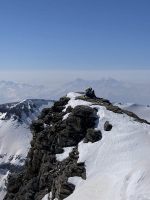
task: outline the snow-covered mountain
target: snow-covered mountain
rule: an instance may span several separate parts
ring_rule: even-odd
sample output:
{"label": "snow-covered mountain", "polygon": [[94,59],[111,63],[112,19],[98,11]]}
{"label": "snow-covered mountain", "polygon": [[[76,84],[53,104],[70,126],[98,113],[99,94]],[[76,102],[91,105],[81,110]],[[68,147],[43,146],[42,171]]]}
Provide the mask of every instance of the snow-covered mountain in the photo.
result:
{"label": "snow-covered mountain", "polygon": [[22,101],[24,99],[36,98],[40,99],[39,98],[49,99],[50,89],[41,85],[33,85],[21,83],[10,81],[0,81],[0,104],[10,102]]}
{"label": "snow-covered mountain", "polygon": [[50,107],[53,103],[53,101],[40,99],[28,99],[21,102],[18,102],[3,104],[0,105],[0,200],[2,200],[6,192],[6,187],[5,183],[7,179],[8,174],[11,172],[19,171],[22,167],[24,163],[26,156],[30,146],[30,142],[32,137],[30,132],[29,125],[31,124],[32,120],[36,119],[39,114],[44,107]]}
{"label": "snow-covered mountain", "polygon": [[117,104],[119,103],[114,104],[120,107],[120,108],[128,110],[136,114],[140,117],[144,119],[145,119],[150,122],[150,107],[148,104],[147,106],[143,105],[136,104],[132,103],[120,104],[122,103]]}
{"label": "snow-covered mountain", "polygon": [[[24,171],[20,174],[13,176],[9,179],[8,190],[5,200],[24,200],[28,197],[29,200],[47,200],[51,199],[60,200],[64,199],[71,200],[97,200],[101,199],[106,200],[150,200],[150,192],[149,188],[150,182],[150,156],[150,123],[140,118],[132,112],[125,110],[114,105],[105,99],[99,98],[90,98],[80,93],[75,93],[71,92],[65,97],[56,102],[52,108],[42,113],[40,124],[38,121],[32,125],[33,133],[32,147],[28,155],[28,162],[25,167]],[[17,184],[19,180],[21,184]]]}

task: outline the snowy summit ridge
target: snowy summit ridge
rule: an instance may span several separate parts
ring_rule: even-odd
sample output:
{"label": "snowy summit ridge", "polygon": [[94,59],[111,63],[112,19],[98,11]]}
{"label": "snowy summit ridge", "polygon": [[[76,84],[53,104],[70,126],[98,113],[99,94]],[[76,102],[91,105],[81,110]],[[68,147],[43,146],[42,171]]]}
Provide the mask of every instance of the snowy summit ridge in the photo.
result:
{"label": "snowy summit ridge", "polygon": [[[64,200],[62,199],[71,200],[100,200],[150,200],[150,192],[149,188],[150,182],[150,124],[147,120],[142,119],[135,114],[113,105],[108,100],[96,97],[92,98],[86,96],[81,93],[70,92],[67,96],[62,98],[54,104],[51,108],[43,110],[38,120],[31,125],[33,137],[27,159],[28,161],[25,166],[25,170],[23,170],[21,176],[19,174],[9,178],[7,194],[4,199],[7,200],[25,200],[28,196],[28,200]],[[20,182],[18,185],[18,179]],[[11,185],[15,182],[15,185]]]}

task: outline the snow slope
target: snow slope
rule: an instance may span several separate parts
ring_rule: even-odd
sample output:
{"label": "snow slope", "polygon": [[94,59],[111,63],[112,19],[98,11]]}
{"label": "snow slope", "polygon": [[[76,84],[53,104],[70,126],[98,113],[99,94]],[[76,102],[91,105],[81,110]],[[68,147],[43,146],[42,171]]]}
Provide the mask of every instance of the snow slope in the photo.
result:
{"label": "snow slope", "polygon": [[[134,119],[124,114],[120,115],[107,110],[105,107],[92,105],[90,106],[95,107],[98,109],[99,122],[97,128],[101,130],[103,135],[102,140],[95,143],[88,143],[88,144],[81,142],[79,145],[79,162],[85,162],[86,166],[87,174],[87,180],[82,180],[78,178],[71,178],[70,182],[76,182],[76,188],[74,192],[71,196],[66,199],[71,200],[88,200],[92,199],[97,200],[101,199],[106,200],[150,200],[150,192],[149,188],[150,184],[150,156],[149,158],[150,150],[150,126],[146,124],[142,124],[134,121]],[[113,129],[109,132],[105,132],[103,128],[104,123],[108,120],[113,126]],[[71,99],[72,105],[77,101],[73,98]],[[77,103],[82,104],[82,101]]]}
{"label": "snow slope", "polygon": [[27,153],[30,147],[31,135],[31,133],[29,127],[31,121],[37,117],[43,107],[50,107],[53,103],[50,101],[38,99],[31,100],[27,99],[29,100],[24,100],[23,102],[13,103],[0,105],[0,160],[0,200],[2,200],[5,194],[6,190],[5,182],[6,182],[9,172],[13,172],[19,170],[24,163]]}
{"label": "snow slope", "polygon": [[136,114],[140,117],[144,119],[145,119],[150,122],[150,106],[146,105],[148,106],[136,104],[130,103],[126,103],[128,104],[114,104],[116,105],[123,109],[125,109],[135,113]]}
{"label": "snow slope", "polygon": [[2,200],[5,194],[6,187],[5,186],[5,181],[7,180],[7,176],[9,173],[10,169],[14,167],[15,166],[19,166],[24,164],[24,160],[26,156],[30,146],[31,135],[27,125],[20,125],[15,121],[13,121],[12,119],[7,121],[1,120],[0,121],[0,200]]}
{"label": "snow slope", "polygon": [[[67,103],[73,107],[77,105],[87,105],[92,107],[96,107],[98,111],[99,121],[96,129],[101,130],[102,134],[102,140],[95,143],[86,143],[80,142],[78,146],[79,152],[79,158],[78,162],[85,162],[86,167],[87,179],[83,180],[78,177],[73,177],[69,178],[70,182],[76,185],[75,191],[66,200],[126,200],[150,200],[150,155],[150,125],[143,123],[137,122],[131,117],[125,114],[119,114],[109,111],[103,106],[96,105],[92,105],[92,103],[86,102],[82,100],[77,100],[74,98],[80,94],[70,93],[67,95],[72,99]],[[104,131],[104,122],[109,121],[113,126],[112,130],[108,132]],[[43,198],[48,200],[48,195]]]}

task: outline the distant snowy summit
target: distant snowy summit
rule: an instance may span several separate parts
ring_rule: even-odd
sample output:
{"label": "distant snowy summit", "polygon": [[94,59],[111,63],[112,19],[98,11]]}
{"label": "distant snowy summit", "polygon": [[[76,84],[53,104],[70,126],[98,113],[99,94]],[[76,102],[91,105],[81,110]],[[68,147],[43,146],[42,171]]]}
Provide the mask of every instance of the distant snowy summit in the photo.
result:
{"label": "distant snowy summit", "polygon": [[140,117],[144,119],[145,119],[150,122],[150,106],[148,105],[143,105],[132,103],[123,103],[125,104],[119,103],[120,104],[116,103],[113,105],[116,105],[123,109],[129,110],[130,111],[136,114]]}
{"label": "distant snowy summit", "polygon": [[23,99],[43,99],[49,99],[50,97],[50,89],[42,85],[34,85],[22,83],[11,81],[0,81],[0,104],[5,103],[18,102],[23,101]]}
{"label": "distant snowy summit", "polygon": [[35,99],[27,99],[25,100],[20,102],[8,103],[4,104],[0,104],[0,119],[3,120],[9,120],[11,119],[16,120],[21,123],[31,123],[32,120],[35,119],[42,109],[42,108],[47,107],[53,103],[54,102],[53,100]]}

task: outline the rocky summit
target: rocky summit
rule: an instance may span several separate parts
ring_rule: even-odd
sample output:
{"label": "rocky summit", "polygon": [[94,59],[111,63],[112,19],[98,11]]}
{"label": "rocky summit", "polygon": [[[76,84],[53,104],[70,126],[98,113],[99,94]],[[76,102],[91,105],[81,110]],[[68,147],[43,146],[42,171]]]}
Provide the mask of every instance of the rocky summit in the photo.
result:
{"label": "rocky summit", "polygon": [[[48,192],[52,191],[52,196],[59,199],[63,199],[70,195],[74,190],[75,186],[68,182],[68,178],[74,176],[79,176],[86,180],[86,171],[84,163],[78,163],[79,154],[77,146],[79,142],[85,138],[87,133],[88,141],[93,141],[92,134],[94,133],[89,133],[89,130],[93,131],[96,124],[97,117],[96,110],[84,105],[77,106],[69,113],[69,108],[63,112],[64,109],[69,100],[66,96],[57,101],[51,108],[45,108],[42,112],[37,121],[34,121],[31,125],[31,131],[33,135],[33,138],[31,142],[31,148],[28,154],[24,170],[17,174],[13,174],[9,177],[8,188],[8,193],[4,199],[32,200],[30,199],[40,200]],[[73,147],[68,157],[62,161],[58,161],[56,158],[56,154],[60,154],[64,152],[64,147]],[[66,114],[70,114],[68,116],[64,121],[63,118]],[[101,139],[101,136],[96,138]]]}
{"label": "rocky summit", "polygon": [[[119,200],[127,199],[129,200],[148,199],[149,193],[147,186],[143,189],[148,182],[150,183],[150,176],[144,177],[143,173],[148,174],[149,168],[150,160],[145,152],[150,152],[150,124],[146,120],[140,119],[137,115],[113,105],[107,100],[93,96],[87,96],[81,93],[70,93],[65,97],[63,97],[50,108],[43,109],[37,120],[32,122],[30,127],[32,134],[31,147],[28,153],[24,166],[19,172],[10,174],[7,185],[7,193],[4,200],[61,200],[65,199],[70,200],[88,200],[92,199],[97,200],[101,199],[106,200],[114,199]],[[148,161],[145,163],[145,158]],[[131,188],[134,188],[131,193]],[[138,168],[138,164],[141,163]]]}

